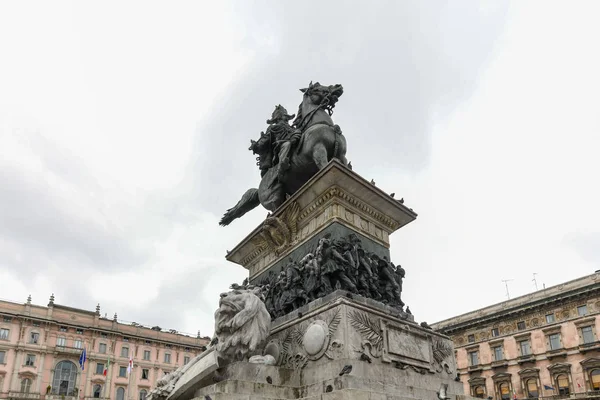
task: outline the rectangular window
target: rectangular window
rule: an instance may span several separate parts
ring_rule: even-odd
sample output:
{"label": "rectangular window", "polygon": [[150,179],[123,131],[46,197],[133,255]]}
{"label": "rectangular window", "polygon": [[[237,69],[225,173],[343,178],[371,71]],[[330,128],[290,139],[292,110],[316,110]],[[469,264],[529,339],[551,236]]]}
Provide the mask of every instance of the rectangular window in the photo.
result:
{"label": "rectangular window", "polygon": [[493,348],[494,353],[495,361],[499,361],[503,360],[503,347],[501,346],[497,346]]}
{"label": "rectangular window", "polygon": [[68,330],[68,328],[64,326],[61,326],[60,328],[60,332],[67,332]]}
{"label": "rectangular window", "polygon": [[581,328],[582,335],[584,344],[589,344],[595,342],[592,326],[587,326]]}
{"label": "rectangular window", "polygon": [[121,350],[121,357],[128,357],[129,355],[129,348],[127,347],[122,347]]}
{"label": "rectangular window", "polygon": [[142,375],[141,379],[147,380],[148,378],[149,380],[149,370],[147,369],[142,369]]}
{"label": "rectangular window", "polygon": [[577,307],[577,311],[579,316],[583,316],[587,315],[587,305],[582,305]]}
{"label": "rectangular window", "polygon": [[78,328],[77,330],[76,328],[76,333],[82,335],[84,333],[83,329]]}
{"label": "rectangular window", "polygon": [[172,347],[172,345],[168,344],[165,346],[167,349],[171,349]]}
{"label": "rectangular window", "polygon": [[188,364],[190,361],[190,357],[188,356],[184,356],[184,365]]}
{"label": "rectangular window", "polygon": [[66,345],[66,339],[63,337],[58,337],[57,340],[57,344],[55,344],[59,347],[65,347]]}
{"label": "rectangular window", "polygon": [[126,377],[127,369],[126,367],[119,367],[119,377]]}
{"label": "rectangular window", "polygon": [[39,321],[33,321],[32,325],[35,327],[40,327],[40,325],[41,325]]}
{"label": "rectangular window", "polygon": [[31,332],[30,335],[30,343],[33,344],[38,344],[39,340],[39,333],[37,332]]}
{"label": "rectangular window", "polygon": [[519,343],[521,351],[521,355],[524,356],[531,355],[531,349],[530,342],[527,340],[519,342]]}
{"label": "rectangular window", "polygon": [[9,335],[10,331],[11,330],[2,328],[1,330],[0,328],[0,340],[7,340],[9,339]]}
{"label": "rectangular window", "polygon": [[104,364],[102,363],[97,363],[96,365],[96,369],[95,373],[99,375],[103,375],[104,371]]}
{"label": "rectangular window", "polygon": [[560,338],[560,334],[556,333],[557,334],[552,334],[549,336],[550,350],[556,350],[561,348]]}
{"label": "rectangular window", "polygon": [[127,337],[123,337],[123,341],[125,342],[129,342],[129,338]]}
{"label": "rectangular window", "polygon": [[492,337],[496,337],[499,336],[499,329],[497,328],[493,328],[491,331],[491,333]]}
{"label": "rectangular window", "polygon": [[546,318],[546,323],[550,324],[555,322],[555,318],[554,314],[548,314],[544,317]]}
{"label": "rectangular window", "polygon": [[104,343],[99,343],[99,353],[105,354],[107,350],[107,345]]}
{"label": "rectangular window", "polygon": [[166,363],[170,363],[171,361],[171,354],[167,353],[165,353],[164,358],[164,362]]}
{"label": "rectangular window", "polygon": [[151,343],[151,341],[147,340],[145,340],[145,344],[148,345],[152,344]]}
{"label": "rectangular window", "polygon": [[74,342],[74,347],[79,349],[83,348],[83,344],[81,340],[80,339],[76,339]]}
{"label": "rectangular window", "polygon": [[5,351],[0,351],[0,364],[4,364],[5,362]]}
{"label": "rectangular window", "polygon": [[190,351],[190,347],[185,347],[184,350],[185,352],[189,352]]}
{"label": "rectangular window", "polygon": [[476,366],[479,364],[478,357],[478,352],[476,351],[472,352],[469,352],[469,356],[470,366]]}
{"label": "rectangular window", "polygon": [[526,329],[526,326],[525,321],[521,321],[517,323],[517,329],[520,331]]}
{"label": "rectangular window", "polygon": [[475,335],[471,334],[472,335],[468,335],[468,342],[471,343],[475,342]]}
{"label": "rectangular window", "polygon": [[108,337],[107,333],[103,332],[100,333],[101,337],[106,338]]}
{"label": "rectangular window", "polygon": [[35,364],[35,355],[29,354],[27,354],[26,357],[25,365],[28,366],[34,366]]}
{"label": "rectangular window", "polygon": [[7,323],[12,321],[12,317],[6,316],[3,317],[3,322],[7,322]]}
{"label": "rectangular window", "polygon": [[148,350],[144,350],[143,359],[146,360],[150,360],[151,354],[152,353]]}

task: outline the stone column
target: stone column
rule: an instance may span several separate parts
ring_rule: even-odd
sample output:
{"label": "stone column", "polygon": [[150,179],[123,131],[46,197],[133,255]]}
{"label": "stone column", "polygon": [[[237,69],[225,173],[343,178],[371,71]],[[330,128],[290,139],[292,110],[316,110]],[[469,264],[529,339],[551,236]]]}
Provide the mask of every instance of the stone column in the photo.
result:
{"label": "stone column", "polygon": [[[87,397],[93,397],[92,389],[91,384],[91,378],[93,373],[90,370],[95,367],[95,362],[92,364],[91,360],[88,360],[89,364],[87,368],[86,376],[86,380],[84,392],[84,396]],[[95,358],[94,361],[96,361]]]}
{"label": "stone column", "polygon": [[37,375],[37,379],[35,392],[38,393],[42,394],[42,389],[44,394],[46,389],[41,387],[44,369],[45,353],[42,353],[38,362]]}
{"label": "stone column", "polygon": [[14,349],[15,353],[15,357],[14,362],[13,369],[10,382],[9,391],[20,391],[20,389],[18,379],[18,374],[19,366],[22,365],[22,358],[23,351],[21,350]]}

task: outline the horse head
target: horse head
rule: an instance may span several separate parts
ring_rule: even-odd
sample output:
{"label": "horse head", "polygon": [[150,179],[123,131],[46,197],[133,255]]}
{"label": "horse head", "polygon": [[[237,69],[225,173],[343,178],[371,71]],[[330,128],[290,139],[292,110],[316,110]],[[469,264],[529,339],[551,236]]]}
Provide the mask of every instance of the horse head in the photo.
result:
{"label": "horse head", "polygon": [[270,150],[271,140],[270,136],[262,131],[258,141],[252,140],[249,149],[251,151],[255,154],[261,155],[264,154]]}
{"label": "horse head", "polygon": [[309,101],[313,105],[318,106],[322,106],[331,112],[337,102],[343,93],[343,89],[342,85],[338,84],[326,86],[322,85],[318,82],[313,84],[311,81],[308,87],[299,90],[304,93],[304,101]]}

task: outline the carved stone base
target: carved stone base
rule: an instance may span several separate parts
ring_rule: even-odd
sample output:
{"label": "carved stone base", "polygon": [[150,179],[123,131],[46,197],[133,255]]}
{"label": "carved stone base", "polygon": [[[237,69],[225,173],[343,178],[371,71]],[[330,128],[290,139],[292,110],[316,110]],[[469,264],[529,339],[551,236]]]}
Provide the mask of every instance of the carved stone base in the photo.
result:
{"label": "carved stone base", "polygon": [[271,333],[264,353],[272,355],[277,363],[272,366],[244,363],[235,363],[218,369],[213,377],[198,384],[182,396],[168,400],[209,399],[391,399],[435,399],[442,384],[447,384],[447,396],[451,399],[464,399],[462,383],[454,381],[456,368],[452,344],[449,338],[422,327],[412,321],[412,316],[370,300],[355,296],[349,297],[347,292],[337,291],[332,294],[273,322]]}

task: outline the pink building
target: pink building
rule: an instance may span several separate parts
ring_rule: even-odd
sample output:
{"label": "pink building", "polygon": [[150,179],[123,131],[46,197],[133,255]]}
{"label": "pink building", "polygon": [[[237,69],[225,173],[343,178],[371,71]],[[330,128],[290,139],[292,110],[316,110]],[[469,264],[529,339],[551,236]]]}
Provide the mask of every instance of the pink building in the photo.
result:
{"label": "pink building", "polygon": [[[164,332],[158,327],[150,328],[134,323],[125,324],[117,321],[116,313],[113,319],[101,318],[99,306],[92,312],[55,304],[52,295],[48,307],[32,305],[30,297],[25,305],[0,300],[0,399],[29,399],[68,400],[100,398],[122,400],[144,400],[146,395],[159,378],[188,362],[206,348],[210,338],[184,335],[174,331]],[[88,358],[83,372],[79,365],[79,359],[84,347]],[[128,374],[129,356],[133,357],[133,370]]]}
{"label": "pink building", "polygon": [[598,321],[600,314],[600,272],[587,276],[433,324],[432,328],[450,336],[454,342],[460,378],[465,387],[465,392],[475,397],[501,399],[588,397],[586,398],[600,398],[600,343],[598,339]]}

